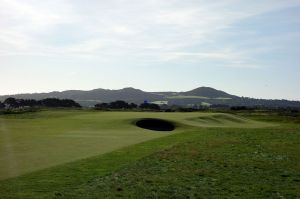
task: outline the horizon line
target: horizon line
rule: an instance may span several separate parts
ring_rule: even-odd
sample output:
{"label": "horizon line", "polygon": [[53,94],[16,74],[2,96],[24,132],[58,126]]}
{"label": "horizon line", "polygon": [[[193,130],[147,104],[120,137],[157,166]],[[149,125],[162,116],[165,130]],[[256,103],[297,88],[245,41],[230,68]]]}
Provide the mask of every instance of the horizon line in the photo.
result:
{"label": "horizon line", "polygon": [[[68,91],[90,91],[102,89],[103,90],[108,90],[112,91],[117,90],[121,90],[125,89],[130,88],[143,91],[144,92],[154,93],[167,92],[172,92],[176,93],[185,92],[191,91],[200,88],[210,88],[215,90],[224,92],[231,95],[234,95],[222,90],[217,89],[212,87],[206,86],[200,86],[193,89],[191,89],[184,91],[149,91],[137,88],[130,86],[126,86],[128,87],[125,87],[117,89],[100,88],[90,89],[73,89],[61,90],[45,91],[27,92],[22,93],[6,94],[0,94],[0,97],[7,96],[25,95],[40,94],[44,94],[57,92],[60,93]],[[247,98],[257,99],[274,100],[279,100],[296,101],[300,101],[300,99],[294,99],[280,98],[282,99],[276,98],[264,98],[260,97],[260,98],[255,97],[251,97],[235,95],[235,96]]]}

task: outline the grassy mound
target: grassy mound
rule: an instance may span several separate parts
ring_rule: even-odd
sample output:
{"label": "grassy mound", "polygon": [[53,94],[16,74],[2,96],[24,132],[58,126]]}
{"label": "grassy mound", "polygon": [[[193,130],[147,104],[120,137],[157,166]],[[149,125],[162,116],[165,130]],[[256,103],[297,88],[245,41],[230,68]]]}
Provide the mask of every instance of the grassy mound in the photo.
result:
{"label": "grassy mound", "polygon": [[195,117],[188,118],[187,120],[192,121],[191,125],[207,127],[228,127],[232,128],[236,127],[241,128],[255,128],[273,126],[273,124],[269,123],[260,122],[244,118],[243,117],[229,114],[219,113],[213,113],[213,114]]}
{"label": "grassy mound", "polygon": [[300,195],[299,187],[300,183],[299,167],[300,159],[297,152],[299,145],[292,139],[299,139],[299,131],[290,132],[282,130],[258,130],[255,134],[252,130],[248,129],[234,132],[227,130],[219,134],[216,130],[206,131],[206,135],[200,133],[193,140],[175,145],[171,148],[152,154],[109,175],[104,177],[97,177],[90,182],[80,186],[73,192],[67,191],[61,192],[61,196],[56,198],[113,198],[117,197],[130,198],[298,198]]}
{"label": "grassy mound", "polygon": [[299,152],[300,126],[296,128],[283,128],[255,129],[222,129],[210,128],[187,132],[174,134],[117,150],[113,152],[39,171],[8,180],[0,181],[0,198],[86,198],[113,198],[117,197],[132,198],[163,198],[167,197],[178,198],[283,198],[296,198],[300,196],[299,188],[300,182],[300,160]]}
{"label": "grassy mound", "polygon": [[170,121],[176,125],[176,129],[172,132],[178,133],[199,127],[237,127],[248,128],[269,126],[269,123],[262,123],[227,114],[205,113],[160,113],[138,112],[106,112],[54,110],[52,111],[47,111],[14,115],[0,116],[0,147],[2,151],[0,154],[0,180],[17,176],[37,170],[46,168],[85,158],[110,152],[131,145],[169,135],[140,128],[131,124],[141,118],[150,118]]}
{"label": "grassy mound", "polygon": [[[244,192],[253,198],[282,196],[289,197],[300,196],[296,189],[299,184],[300,163],[299,156],[299,136],[300,128],[298,124],[278,126],[273,124],[260,122],[229,114],[211,113],[173,113],[117,112],[68,111],[59,110],[19,115],[0,116],[0,198],[111,198],[118,196],[131,197],[164,197],[168,195],[176,197],[202,197],[198,193],[208,197],[212,194],[220,194],[229,198],[246,196]],[[132,124],[142,118],[151,118],[170,121],[176,125],[176,129],[171,134],[152,131],[138,127]],[[243,182],[247,179],[249,190],[245,192]],[[262,175],[264,180],[258,179]]]}

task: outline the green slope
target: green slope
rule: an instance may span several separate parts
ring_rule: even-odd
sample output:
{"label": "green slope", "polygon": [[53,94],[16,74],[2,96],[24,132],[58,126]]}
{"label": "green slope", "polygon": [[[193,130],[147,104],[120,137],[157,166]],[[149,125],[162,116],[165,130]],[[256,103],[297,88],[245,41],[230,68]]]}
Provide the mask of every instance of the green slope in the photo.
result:
{"label": "green slope", "polygon": [[[127,146],[152,139],[162,137],[169,134],[141,129],[132,124],[133,121],[143,117],[160,118],[174,121],[178,127],[173,133],[181,132],[191,128],[191,126],[204,127],[262,127],[270,124],[257,122],[225,114],[199,113],[157,113],[135,112],[103,112],[81,111],[46,111],[42,112],[19,115],[0,116],[0,158],[1,162],[0,167],[0,179],[12,177],[44,168],[96,155],[102,154]],[[217,118],[218,122],[210,119]]]}
{"label": "green slope", "polygon": [[102,176],[96,177],[91,181],[77,186],[73,192],[66,188],[57,198],[83,198],[87,199],[104,198],[115,198],[119,197],[126,198],[250,198],[299,198],[300,194],[300,158],[299,154],[300,146],[298,140],[300,140],[300,133],[299,128],[293,130],[281,129],[257,129],[254,131],[250,129],[238,129],[232,130],[226,129],[221,132],[215,129],[211,131],[207,129],[202,132],[186,134],[194,138],[190,141],[185,140],[169,149],[159,151],[136,162],[126,166],[105,177]]}
{"label": "green slope", "polygon": [[[92,189],[88,186],[98,186],[98,180],[103,181],[102,177],[107,176],[109,180],[119,168],[124,173],[128,168],[136,168],[132,164],[152,154],[175,146],[179,146],[185,143],[195,142],[199,144],[200,150],[212,150],[201,145],[206,143],[211,147],[217,145],[220,140],[225,140],[234,133],[234,139],[239,139],[245,132],[252,139],[265,131],[272,132],[279,127],[269,123],[260,122],[229,114],[213,113],[160,113],[138,112],[104,112],[82,111],[46,111],[37,113],[4,116],[0,116],[0,157],[1,161],[0,170],[1,177],[0,184],[0,198],[77,198],[88,198],[83,194],[90,191],[90,198],[102,198],[108,194],[105,190],[110,190],[106,186],[104,192]],[[176,122],[177,128],[173,133],[162,133],[138,128],[132,123],[140,118],[160,118]],[[150,157],[149,161],[155,163],[155,155]],[[129,190],[127,197],[137,194]],[[263,129],[253,131],[253,128],[268,127]],[[288,137],[284,140],[288,143],[292,140]],[[290,145],[293,151],[294,145]],[[147,176],[147,172],[141,175]],[[115,186],[108,183],[107,186]],[[206,128],[208,127],[219,127],[217,128]],[[121,169],[125,166],[125,171]],[[116,192],[111,194],[120,194]]]}
{"label": "green slope", "polygon": [[[126,147],[111,152],[37,171],[14,178],[0,181],[0,198],[8,199],[13,198],[31,199],[40,198],[114,198],[118,197],[129,198],[163,198],[167,197],[180,198],[298,198],[300,193],[298,188],[300,184],[300,147],[300,124],[283,123],[283,126],[275,126],[268,128],[195,128]],[[225,116],[217,114],[216,118]],[[268,115],[263,117],[268,120]],[[271,116],[272,122],[275,116]]]}

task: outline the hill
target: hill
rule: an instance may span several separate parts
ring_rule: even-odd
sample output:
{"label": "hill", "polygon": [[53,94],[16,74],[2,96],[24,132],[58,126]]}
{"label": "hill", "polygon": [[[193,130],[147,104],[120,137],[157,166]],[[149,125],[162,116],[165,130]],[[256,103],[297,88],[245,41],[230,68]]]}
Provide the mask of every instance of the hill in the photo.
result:
{"label": "hill", "polygon": [[201,87],[185,92],[146,92],[139,89],[129,87],[117,90],[103,89],[96,89],[87,91],[79,90],[70,90],[59,92],[58,91],[46,93],[35,93],[11,95],[0,96],[0,101],[4,101],[6,98],[10,97],[26,99],[34,99],[38,100],[48,98],[72,99],[84,106],[92,106],[101,102],[111,102],[117,100],[122,100],[138,104],[142,103],[145,101],[161,104],[176,105],[188,107],[216,105],[219,106],[252,106],[275,107],[300,107],[300,101],[276,100],[258,99],[245,97],[241,97],[227,93],[223,91],[208,87]]}
{"label": "hill", "polygon": [[215,88],[205,87],[200,87],[193,90],[185,92],[180,93],[185,96],[203,96],[209,98],[235,98],[238,96],[231,95],[223,91],[214,89]]}

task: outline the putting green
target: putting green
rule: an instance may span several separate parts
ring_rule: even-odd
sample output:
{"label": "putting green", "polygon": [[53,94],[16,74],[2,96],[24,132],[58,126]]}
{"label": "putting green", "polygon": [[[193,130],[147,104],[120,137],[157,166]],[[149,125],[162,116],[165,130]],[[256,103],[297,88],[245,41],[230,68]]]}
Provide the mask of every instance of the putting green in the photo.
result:
{"label": "putting green", "polygon": [[183,132],[191,128],[200,127],[234,127],[253,128],[270,126],[270,124],[255,121],[227,114],[211,113],[160,113],[138,112],[106,112],[84,111],[57,110],[53,111],[46,111],[16,115],[0,116],[0,180],[21,175],[22,174],[57,165],[72,161],[110,152],[123,147],[146,141],[152,139],[170,135],[170,133],[164,133],[138,128],[132,123],[141,118],[156,118],[168,120],[176,123],[177,127],[172,133]]}

